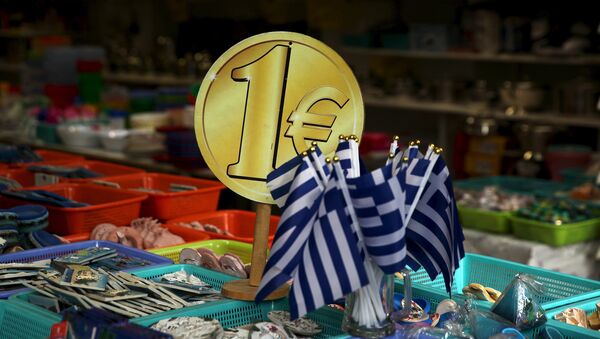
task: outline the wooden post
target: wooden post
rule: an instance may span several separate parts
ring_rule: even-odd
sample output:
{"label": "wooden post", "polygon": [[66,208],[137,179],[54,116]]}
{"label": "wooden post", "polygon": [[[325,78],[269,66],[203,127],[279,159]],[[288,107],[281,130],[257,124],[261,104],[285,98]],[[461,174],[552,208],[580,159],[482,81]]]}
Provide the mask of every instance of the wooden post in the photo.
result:
{"label": "wooden post", "polygon": [[[222,295],[228,298],[240,300],[246,300],[250,301],[255,299],[256,292],[261,280],[266,263],[267,257],[268,241],[271,211],[271,205],[262,203],[256,203],[256,217],[250,277],[250,279],[238,280],[225,283],[222,289]],[[286,283],[285,285],[275,291],[265,299],[270,300],[282,298],[287,295],[289,287]]]}
{"label": "wooden post", "polygon": [[256,216],[253,247],[252,258],[252,263],[249,282],[250,286],[259,286],[264,270],[266,264],[267,256],[268,240],[270,223],[271,209],[271,205],[262,203],[256,203]]}

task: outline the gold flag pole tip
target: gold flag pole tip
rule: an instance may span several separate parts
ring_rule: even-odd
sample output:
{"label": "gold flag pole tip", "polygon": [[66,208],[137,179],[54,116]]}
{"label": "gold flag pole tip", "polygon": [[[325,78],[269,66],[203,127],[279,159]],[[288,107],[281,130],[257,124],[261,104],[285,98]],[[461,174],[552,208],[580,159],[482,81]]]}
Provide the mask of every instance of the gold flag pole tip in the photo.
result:
{"label": "gold flag pole tip", "polygon": [[332,160],[334,161],[332,162],[339,162],[340,158],[336,155],[337,156],[334,156]]}

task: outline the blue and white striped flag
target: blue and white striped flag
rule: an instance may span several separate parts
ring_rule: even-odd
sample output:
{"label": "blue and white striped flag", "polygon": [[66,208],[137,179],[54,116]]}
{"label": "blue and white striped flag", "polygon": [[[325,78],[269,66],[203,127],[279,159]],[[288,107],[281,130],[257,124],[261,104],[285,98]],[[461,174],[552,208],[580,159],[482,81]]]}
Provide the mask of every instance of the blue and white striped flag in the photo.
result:
{"label": "blue and white striped flag", "polygon": [[[312,231],[312,226],[316,218],[319,205],[322,198],[324,187],[323,182],[312,161],[313,157],[299,156],[300,162],[292,182],[286,189],[286,198],[282,208],[282,213],[272,246],[271,250],[256,297],[257,302],[263,300],[279,287],[291,279],[300,262],[303,250],[307,240]],[[268,179],[282,178],[282,175],[269,175]],[[289,169],[280,173],[289,173]],[[284,187],[282,184],[277,187]]]}
{"label": "blue and white striped flag", "polygon": [[349,191],[363,236],[363,240],[369,255],[384,273],[392,274],[401,270],[405,265],[406,252],[405,235],[405,225],[403,221],[403,215],[404,198],[398,176],[392,174],[392,163],[360,177],[347,179]]}
{"label": "blue and white striped flag", "polygon": [[289,299],[291,318],[294,319],[327,304],[332,303],[350,293],[355,291],[369,283],[363,260],[359,250],[357,235],[353,232],[351,219],[342,192],[339,187],[337,173],[333,170],[327,183],[314,226],[302,253],[302,259],[293,277],[293,283]]}
{"label": "blue and white striped flag", "polygon": [[408,222],[406,231],[408,254],[408,265],[415,271],[422,266],[433,281],[441,272],[443,276],[447,290],[450,294],[454,273],[464,255],[463,241],[464,237],[458,218],[449,171],[442,158],[436,155],[432,155],[433,166],[431,174],[427,176],[427,181],[422,194],[418,199],[413,214]]}

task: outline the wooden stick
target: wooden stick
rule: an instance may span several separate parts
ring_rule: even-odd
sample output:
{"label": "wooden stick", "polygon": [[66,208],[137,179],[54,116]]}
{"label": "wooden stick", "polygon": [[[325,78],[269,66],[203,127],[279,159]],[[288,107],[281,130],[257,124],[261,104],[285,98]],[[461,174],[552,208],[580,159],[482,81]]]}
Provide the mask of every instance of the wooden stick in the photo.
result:
{"label": "wooden stick", "polygon": [[249,285],[252,286],[259,286],[261,281],[264,269],[266,265],[268,242],[271,211],[271,204],[257,203],[256,206],[256,216],[253,247]]}

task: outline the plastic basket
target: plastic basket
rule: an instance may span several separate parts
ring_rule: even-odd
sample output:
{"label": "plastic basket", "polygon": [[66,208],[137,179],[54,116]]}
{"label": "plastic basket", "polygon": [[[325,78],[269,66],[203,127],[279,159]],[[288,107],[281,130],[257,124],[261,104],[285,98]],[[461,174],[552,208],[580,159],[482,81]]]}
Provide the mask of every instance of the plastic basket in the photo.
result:
{"label": "plastic basket", "polygon": [[[154,217],[163,220],[167,220],[180,217],[187,215],[213,211],[216,210],[221,190],[225,188],[221,183],[217,181],[200,179],[167,174],[151,173],[143,173],[104,179],[101,180],[119,185],[121,189],[136,189],[141,188],[153,190],[159,190],[163,193],[156,193],[148,192],[148,199],[143,202],[142,207],[141,215]],[[170,184],[178,184],[197,187],[196,190],[176,192],[170,192]]]}
{"label": "plastic basket", "polygon": [[528,178],[513,176],[490,176],[486,177],[480,177],[454,181],[454,187],[465,190],[481,191],[485,186],[498,186],[502,191],[527,195],[533,195],[536,191],[545,190],[552,190],[559,191],[565,189],[566,185],[558,182],[540,179]]}
{"label": "plastic basket", "polygon": [[596,310],[596,303],[600,302],[600,298],[568,305],[555,309],[547,313],[547,317],[549,318],[548,324],[562,332],[564,339],[594,338],[600,338],[600,331],[597,330],[587,329],[573,325],[568,324],[555,320],[554,321],[554,316],[561,311],[565,310],[566,308],[575,307],[584,310],[589,315]]}
{"label": "plastic basket", "polygon": [[510,233],[511,229],[510,221],[509,217],[513,214],[510,212],[488,211],[486,210],[459,206],[458,209],[460,221],[461,225],[466,228],[474,229],[488,232],[499,233]]}
{"label": "plastic basket", "polygon": [[[189,316],[196,316],[215,319],[219,320],[222,326],[228,328],[233,328],[246,325],[258,321],[268,321],[267,316],[268,312],[275,310],[288,310],[288,303],[287,299],[282,299],[277,301],[265,302],[260,303],[240,301],[226,300],[213,303],[211,306],[203,308],[186,308],[142,318],[133,319],[131,322],[145,326],[149,326],[163,319],[172,317]],[[323,332],[313,338],[319,339],[324,338],[344,338],[349,336],[341,330],[341,325],[343,317],[343,312],[328,307],[324,307],[308,314],[307,316],[321,325]]]}
{"label": "plastic basket", "polygon": [[34,150],[38,155],[44,159],[40,162],[16,163],[12,163],[8,166],[15,168],[21,168],[30,166],[35,165],[42,165],[46,164],[51,165],[58,165],[71,162],[79,161],[83,161],[84,157],[72,154],[57,151],[45,150]]}
{"label": "plastic basket", "polygon": [[4,300],[0,300],[0,337],[14,339],[45,339],[49,337],[52,325],[60,321],[61,317],[57,315],[50,316],[31,308],[13,304]]}
{"label": "plastic basket", "polygon": [[[252,243],[254,239],[254,229],[256,213],[247,211],[235,210],[220,210],[220,211],[191,215],[179,218],[169,220],[167,223],[172,229],[181,228],[188,232],[201,232],[207,234],[213,239],[224,239],[235,240],[243,242]],[[178,226],[176,225],[181,222],[191,222],[197,221],[203,224],[206,223],[211,224],[226,230],[234,235],[230,236],[209,232],[200,231]],[[272,242],[279,220],[279,216],[271,216],[270,221],[269,238],[269,242]]]}
{"label": "plastic basket", "polygon": [[596,218],[584,221],[560,225],[556,225],[526,218],[511,216],[510,218],[512,226],[513,234],[518,238],[540,242],[553,246],[562,246],[596,239],[600,237],[600,218]]}
{"label": "plastic basket", "polygon": [[[143,268],[135,270],[131,270],[131,273],[137,276],[148,279],[157,278],[165,274],[171,273],[183,270],[193,275],[210,284],[216,289],[220,291],[224,283],[228,281],[236,280],[237,278],[196,266],[190,265],[171,265],[167,266],[148,268]],[[23,292],[25,293],[14,294],[9,298],[9,302],[25,309],[33,309],[43,317],[51,319],[55,319],[60,316],[53,312],[29,303],[29,296],[36,292]],[[148,316],[136,318],[135,320],[141,322],[146,322],[146,319],[158,317],[170,317],[184,310],[190,310],[201,309],[209,307],[213,304],[223,302],[217,301],[187,307],[182,309],[163,312]]]}
{"label": "plastic basket", "polygon": [[208,240],[206,241],[202,241],[190,243],[182,245],[167,247],[160,249],[154,249],[149,252],[166,257],[170,259],[175,263],[179,263],[179,256],[181,251],[185,248],[192,248],[196,249],[201,248],[207,248],[212,250],[215,254],[220,255],[227,253],[233,253],[240,257],[243,263],[247,264],[251,262],[252,250],[252,245],[247,243],[228,240]]}
{"label": "plastic basket", "polygon": [[563,178],[563,183],[573,186],[577,186],[588,182],[593,183],[595,182],[596,178],[595,176],[586,174],[585,170],[578,168],[568,168],[561,171],[560,173]]}
{"label": "plastic basket", "polygon": [[[117,253],[121,255],[145,260],[150,264],[144,268],[167,265],[171,264],[172,260],[152,253],[111,242],[103,241],[86,241],[77,243],[53,246],[8,254],[0,255],[0,263],[8,263],[12,262],[27,263],[40,260],[51,259],[83,249],[91,247],[107,247],[115,249]],[[19,289],[0,291],[0,298],[5,299],[16,293],[28,289]]]}
{"label": "plastic basket", "polygon": [[[96,185],[84,184],[65,183],[53,185],[36,187],[35,189],[41,189],[55,193],[73,200],[90,204],[90,206],[71,208],[65,208],[44,204],[49,212],[49,225],[47,230],[52,233],[63,235],[73,234],[92,231],[94,227],[101,223],[110,223],[123,226],[139,216],[142,201],[148,197],[145,193],[124,191]],[[25,201],[1,196],[0,205],[7,208],[23,204]]]}
{"label": "plastic basket", "polygon": [[[138,168],[115,164],[106,162],[98,161],[93,161],[86,160],[82,161],[72,162],[66,164],[60,165],[67,167],[82,167],[94,172],[98,173],[101,177],[100,178],[105,178],[116,176],[121,176],[125,175],[134,174],[144,173],[145,171]],[[64,179],[64,181],[71,182],[88,182],[94,180],[98,180],[99,178],[89,178],[85,179]]]}
{"label": "plastic basket", "polygon": [[[183,238],[186,244],[182,244],[177,246],[186,246],[187,243],[190,243],[204,240],[208,240],[210,237],[204,234],[197,234],[192,238],[188,238],[188,234],[178,234],[176,229],[172,233],[179,236]],[[90,240],[90,232],[83,233],[75,234],[64,236],[62,238],[72,243],[82,241]]]}
{"label": "plastic basket", "polygon": [[[513,279],[517,273],[525,273],[533,276],[544,285],[545,292],[539,298],[544,309],[549,310],[568,304],[600,296],[600,281],[595,281],[557,272],[481,255],[473,254],[468,254],[460,261],[460,266],[455,273],[452,289],[452,295],[462,295],[462,288],[470,283],[477,283],[502,291]],[[441,275],[432,282],[423,268],[411,274],[414,284],[430,288],[447,295],[445,289],[444,281]],[[488,308],[493,304],[488,302],[482,301],[477,303]]]}

